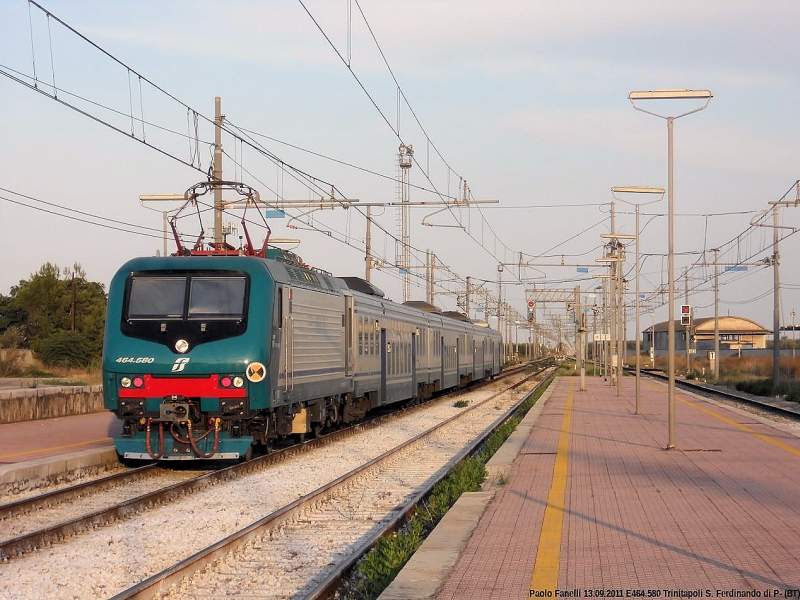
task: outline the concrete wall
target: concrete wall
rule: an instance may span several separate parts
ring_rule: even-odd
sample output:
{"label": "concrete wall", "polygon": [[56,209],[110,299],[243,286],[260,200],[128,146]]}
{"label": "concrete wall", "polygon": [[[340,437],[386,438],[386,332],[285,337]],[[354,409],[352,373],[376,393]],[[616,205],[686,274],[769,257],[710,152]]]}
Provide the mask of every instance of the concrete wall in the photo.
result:
{"label": "concrete wall", "polygon": [[20,389],[0,391],[0,423],[11,423],[58,417],[86,414],[104,411],[101,385],[85,386],[41,387],[31,389]]}

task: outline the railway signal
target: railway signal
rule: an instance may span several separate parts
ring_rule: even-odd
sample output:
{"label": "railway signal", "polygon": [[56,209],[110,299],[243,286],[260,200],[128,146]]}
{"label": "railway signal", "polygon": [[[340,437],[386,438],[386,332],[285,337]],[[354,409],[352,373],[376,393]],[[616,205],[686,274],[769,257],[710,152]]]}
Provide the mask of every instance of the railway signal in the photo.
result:
{"label": "railway signal", "polygon": [[691,309],[690,305],[681,305],[681,326],[691,326]]}

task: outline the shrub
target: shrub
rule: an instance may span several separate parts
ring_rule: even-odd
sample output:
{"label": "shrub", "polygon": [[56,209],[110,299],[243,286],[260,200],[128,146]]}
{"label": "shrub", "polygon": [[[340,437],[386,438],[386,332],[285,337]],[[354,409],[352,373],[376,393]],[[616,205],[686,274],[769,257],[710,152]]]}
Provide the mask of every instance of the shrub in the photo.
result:
{"label": "shrub", "polygon": [[0,355],[0,377],[7,377],[19,375],[23,363],[24,353],[20,349],[23,339],[23,333],[21,327],[9,327],[0,334],[0,348],[6,349]]}
{"label": "shrub", "polygon": [[62,331],[53,334],[42,341],[40,345],[40,356],[45,365],[63,367],[84,367],[88,365],[92,358],[89,341],[81,334],[68,331]]}

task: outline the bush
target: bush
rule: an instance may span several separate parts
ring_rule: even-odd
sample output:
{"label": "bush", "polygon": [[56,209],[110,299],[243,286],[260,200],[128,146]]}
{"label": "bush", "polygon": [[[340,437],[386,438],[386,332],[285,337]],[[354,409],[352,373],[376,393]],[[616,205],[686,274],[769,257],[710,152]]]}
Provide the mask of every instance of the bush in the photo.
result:
{"label": "bush", "polygon": [[20,350],[23,340],[23,333],[21,327],[9,327],[0,334],[0,348],[5,349],[0,356],[0,377],[7,377],[19,375],[23,362],[24,356],[24,352]]}
{"label": "bush", "polygon": [[40,355],[44,365],[68,368],[73,367],[85,367],[90,363],[92,356],[89,340],[81,334],[69,331],[60,331],[43,340],[40,345]]}

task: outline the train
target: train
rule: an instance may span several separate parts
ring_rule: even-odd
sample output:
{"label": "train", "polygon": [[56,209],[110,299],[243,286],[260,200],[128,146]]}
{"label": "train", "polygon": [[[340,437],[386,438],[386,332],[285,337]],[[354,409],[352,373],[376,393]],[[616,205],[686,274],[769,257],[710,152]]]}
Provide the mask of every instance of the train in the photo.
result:
{"label": "train", "polygon": [[441,312],[424,302],[393,303],[373,284],[357,277],[337,277],[306,265],[296,254],[267,246],[266,240],[262,250],[242,250],[219,246],[200,252],[179,248],[177,255],[133,258],[120,267],[110,282],[102,363],[104,405],[122,421],[122,432],[113,438],[118,455],[124,462],[188,460],[248,460],[256,446],[268,448],[287,439],[303,440],[307,435],[318,435],[325,429],[355,422],[377,408],[427,400],[436,393],[499,375],[502,369],[502,341],[499,332],[456,312]]}

